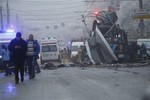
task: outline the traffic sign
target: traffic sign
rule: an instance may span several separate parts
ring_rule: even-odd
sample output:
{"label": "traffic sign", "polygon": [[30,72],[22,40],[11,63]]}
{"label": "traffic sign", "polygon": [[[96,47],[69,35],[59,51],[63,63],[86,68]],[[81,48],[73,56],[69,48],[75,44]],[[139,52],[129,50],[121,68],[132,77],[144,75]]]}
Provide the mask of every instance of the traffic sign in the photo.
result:
{"label": "traffic sign", "polygon": [[150,10],[140,9],[138,9],[134,11],[134,13],[133,18],[136,19],[150,19]]}

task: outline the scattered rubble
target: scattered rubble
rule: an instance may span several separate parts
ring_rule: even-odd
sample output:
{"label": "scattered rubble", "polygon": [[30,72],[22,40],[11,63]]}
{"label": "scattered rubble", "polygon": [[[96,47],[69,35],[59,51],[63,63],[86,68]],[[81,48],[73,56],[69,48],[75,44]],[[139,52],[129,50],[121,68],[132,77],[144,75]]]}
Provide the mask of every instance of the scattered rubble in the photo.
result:
{"label": "scattered rubble", "polygon": [[78,65],[72,63],[66,64],[59,63],[47,62],[49,63],[45,63],[43,67],[43,69],[47,69],[51,70],[64,67],[74,67]]}
{"label": "scattered rubble", "polygon": [[146,67],[150,66],[150,63],[146,62],[147,63],[124,63],[120,64],[122,63],[110,64],[106,64],[94,65],[88,64],[90,65],[84,64],[77,64],[73,63],[65,64],[58,63],[60,64],[56,64],[52,62],[48,62],[47,64],[46,62],[43,68],[44,69],[50,69],[51,70],[64,67],[86,67],[101,68],[115,68],[113,69],[122,68],[127,68],[142,67]]}
{"label": "scattered rubble", "polygon": [[53,69],[57,69],[57,65],[56,67],[53,63],[49,62],[47,63],[45,63],[43,69],[47,69],[52,70]]}
{"label": "scattered rubble", "polygon": [[106,68],[104,67],[109,68],[127,68],[140,67],[146,67],[150,66],[150,64],[148,63],[124,63],[122,64],[118,63],[116,64],[106,64],[96,65],[92,65],[92,67],[101,68]]}

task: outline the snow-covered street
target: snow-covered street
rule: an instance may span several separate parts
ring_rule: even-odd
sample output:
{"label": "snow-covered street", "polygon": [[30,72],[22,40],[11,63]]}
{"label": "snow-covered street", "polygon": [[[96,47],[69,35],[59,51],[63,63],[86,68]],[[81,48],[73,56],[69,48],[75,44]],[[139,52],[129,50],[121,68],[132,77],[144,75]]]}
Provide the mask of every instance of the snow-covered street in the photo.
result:
{"label": "snow-covered street", "polygon": [[141,98],[143,94],[146,90],[150,82],[150,68],[146,67],[132,68],[118,68],[117,70],[113,69],[103,68],[92,68],[64,67],[66,68],[62,68],[54,70],[41,70],[43,71],[35,76],[37,77],[33,80],[29,80],[27,75],[26,77],[25,75],[25,79],[24,83],[20,83],[16,85],[14,80],[14,76],[10,76],[6,77],[3,74],[5,73],[0,73],[0,96],[1,100],[141,100]]}

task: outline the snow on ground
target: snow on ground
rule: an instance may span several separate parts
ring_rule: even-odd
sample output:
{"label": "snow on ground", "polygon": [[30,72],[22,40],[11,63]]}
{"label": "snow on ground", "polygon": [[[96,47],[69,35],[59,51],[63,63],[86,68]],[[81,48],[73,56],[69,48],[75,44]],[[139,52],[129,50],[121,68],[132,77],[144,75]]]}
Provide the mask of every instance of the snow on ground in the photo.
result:
{"label": "snow on ground", "polygon": [[18,85],[14,85],[14,76],[4,77],[2,72],[1,74],[0,72],[0,98],[3,100],[56,100],[142,100],[140,99],[144,92],[147,88],[150,82],[150,69],[149,67],[129,68],[121,68],[115,69],[101,68],[92,68],[68,67],[64,67],[66,68],[62,68],[54,70],[44,70],[39,74],[37,74],[35,79],[33,80],[29,80],[27,75],[26,77],[25,75],[25,82]]}

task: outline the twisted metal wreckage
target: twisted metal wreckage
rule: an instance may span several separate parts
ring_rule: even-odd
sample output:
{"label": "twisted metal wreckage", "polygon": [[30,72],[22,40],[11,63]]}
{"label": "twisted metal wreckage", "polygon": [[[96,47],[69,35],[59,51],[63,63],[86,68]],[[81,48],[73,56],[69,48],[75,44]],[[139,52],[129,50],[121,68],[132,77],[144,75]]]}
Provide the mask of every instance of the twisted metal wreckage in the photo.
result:
{"label": "twisted metal wreckage", "polygon": [[93,25],[92,32],[89,37],[89,38],[85,43],[87,51],[87,53],[89,57],[94,64],[109,63],[111,63],[115,61],[120,61],[118,60],[124,59],[126,53],[126,49],[128,44],[127,35],[124,30],[120,29],[119,25],[116,24],[118,17],[114,11],[102,11],[98,13],[96,17],[96,20],[94,20]]}

